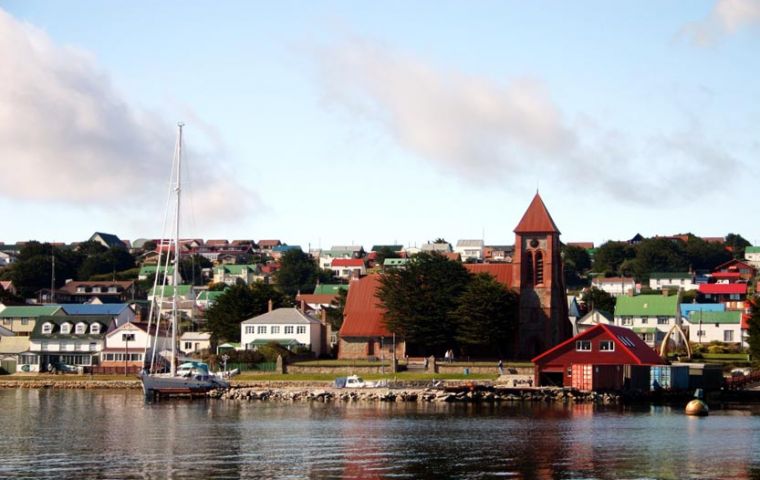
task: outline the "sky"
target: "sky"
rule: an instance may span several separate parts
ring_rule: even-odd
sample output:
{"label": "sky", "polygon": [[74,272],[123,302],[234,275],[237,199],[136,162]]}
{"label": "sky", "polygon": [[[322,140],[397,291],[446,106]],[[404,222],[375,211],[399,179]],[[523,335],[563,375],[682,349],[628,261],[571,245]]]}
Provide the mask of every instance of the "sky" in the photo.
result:
{"label": "sky", "polygon": [[486,244],[512,244],[513,230],[538,189],[565,242],[611,240],[689,232],[706,237],[735,232],[760,245],[760,206],[756,192],[760,164],[760,0],[576,1],[400,1],[396,2],[132,1],[128,2],[0,0],[0,241],[83,241],[97,230],[128,239],[161,237],[177,121],[185,122],[182,238],[278,240],[307,249],[337,245],[420,244],[433,240],[484,239]]}

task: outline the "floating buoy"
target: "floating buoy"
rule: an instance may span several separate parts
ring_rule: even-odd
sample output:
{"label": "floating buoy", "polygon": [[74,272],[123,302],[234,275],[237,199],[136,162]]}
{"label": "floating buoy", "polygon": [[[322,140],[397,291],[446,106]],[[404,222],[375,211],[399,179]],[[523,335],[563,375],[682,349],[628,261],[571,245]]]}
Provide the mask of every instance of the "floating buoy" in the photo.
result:
{"label": "floating buoy", "polygon": [[696,389],[694,397],[696,398],[690,401],[687,405],[684,412],[688,415],[699,416],[707,416],[709,413],[709,408],[705,402],[702,399],[704,395],[702,389]]}

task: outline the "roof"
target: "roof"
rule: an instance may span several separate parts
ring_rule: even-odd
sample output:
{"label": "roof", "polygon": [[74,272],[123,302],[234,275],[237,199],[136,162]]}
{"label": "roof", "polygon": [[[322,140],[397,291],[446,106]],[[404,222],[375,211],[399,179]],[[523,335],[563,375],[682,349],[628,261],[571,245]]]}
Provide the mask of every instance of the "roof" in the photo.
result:
{"label": "roof", "polygon": [[457,241],[456,247],[461,248],[475,247],[482,248],[484,244],[484,241],[479,239],[471,240],[463,239]]}
{"label": "roof", "polygon": [[267,247],[273,247],[281,244],[280,240],[259,240],[258,244],[260,248]]}
{"label": "roof", "polygon": [[405,258],[385,258],[383,264],[383,266],[402,266],[407,264],[410,260],[411,259]]}
{"label": "roof", "polygon": [[682,316],[688,317],[691,312],[708,312],[725,311],[725,304],[719,303],[697,304],[699,303],[682,303],[680,306]]}
{"label": "roof", "polygon": [[[108,329],[107,333],[108,337],[118,330],[127,329],[130,327],[134,327],[145,332],[148,332],[149,323],[145,322],[138,322],[128,321],[117,326],[116,322],[112,322]],[[153,323],[152,328],[155,332],[155,323]]]}
{"label": "roof", "polygon": [[678,296],[652,295],[640,295],[636,296],[621,296],[616,299],[615,316],[676,316],[679,308]]}
{"label": "roof", "polygon": [[214,291],[204,290],[199,293],[196,298],[197,301],[214,301],[218,299],[222,295],[226,292],[226,288],[225,290],[220,290]]}
{"label": "roof", "polygon": [[337,294],[340,289],[348,290],[350,285],[342,284],[317,284],[313,293],[316,295],[325,294]]}
{"label": "roof", "polygon": [[340,337],[389,337],[393,334],[387,328],[384,321],[384,308],[380,306],[376,293],[380,285],[380,275],[372,274],[352,283],[348,293],[344,314],[344,321],[340,331]]}
{"label": "roof", "polygon": [[[65,315],[63,316],[41,316],[35,324],[34,328],[30,335],[30,338],[54,339],[73,338],[90,338],[95,339],[104,337],[109,327],[113,321],[112,317],[103,315],[83,315],[71,316]],[[74,326],[82,322],[88,326],[85,334],[76,334],[73,327],[70,334],[60,334],[60,326],[65,323],[69,323]],[[42,326],[47,323],[53,324],[52,334],[42,334]],[[101,325],[100,334],[90,334],[90,325],[97,323]]]}
{"label": "roof", "polygon": [[508,287],[512,287],[512,264],[496,263],[491,264],[464,264],[464,266],[471,274],[488,273],[500,283]]}
{"label": "roof", "polygon": [[541,198],[537,192],[531,203],[513,232],[517,233],[527,233],[531,232],[550,233],[560,233],[558,229]]}
{"label": "roof", "polygon": [[275,252],[285,252],[293,250],[302,250],[301,246],[299,245],[277,245],[271,249]]}
{"label": "roof", "polygon": [[425,251],[427,252],[431,251],[444,252],[451,252],[451,245],[448,243],[426,243],[421,246],[421,251]]}
{"label": "roof", "polygon": [[0,317],[5,318],[26,318],[55,315],[61,308],[59,305],[47,305],[45,306],[8,306],[0,311]]}
{"label": "roof", "polygon": [[119,303],[117,304],[62,304],[61,307],[67,315],[120,315],[124,310],[129,308],[128,304]]}
{"label": "roof", "polygon": [[760,246],[747,246],[749,247],[745,247],[745,254],[749,253],[753,254],[757,254],[760,253]]}
{"label": "roof", "polygon": [[332,260],[331,265],[333,267],[364,267],[364,262],[362,259],[344,258],[336,258]]}
{"label": "roof", "polygon": [[592,284],[613,283],[635,283],[633,277],[597,277],[592,280]]}
{"label": "roof", "polygon": [[745,283],[704,283],[699,285],[698,293],[709,294],[737,294],[742,295],[746,294],[748,285]]}
{"label": "roof", "polygon": [[204,341],[210,340],[211,336],[211,332],[184,332],[180,337],[181,341],[193,340],[197,340]]}
{"label": "roof", "polygon": [[[174,292],[174,287],[170,285],[162,286],[159,285],[149,291],[148,296],[153,296],[160,295],[163,291],[163,296],[164,298],[173,296]],[[177,292],[179,296],[185,296],[189,295],[193,285],[177,285]]]}
{"label": "roof", "polygon": [[650,279],[691,279],[695,276],[688,272],[656,272],[650,274]]}
{"label": "roof", "polygon": [[118,247],[124,247],[125,245],[119,238],[117,235],[100,232],[96,232],[90,237],[89,241],[94,241],[98,236],[109,248]]}
{"label": "roof", "polygon": [[568,242],[567,245],[569,246],[581,248],[587,250],[593,249],[594,247],[594,242]]}
{"label": "roof", "polygon": [[403,245],[373,245],[371,249],[372,252],[378,252],[384,249],[389,249],[394,252],[399,252],[403,250]]}
{"label": "roof", "polygon": [[226,273],[233,275],[239,275],[242,273],[249,271],[255,272],[257,270],[257,266],[253,264],[227,264],[223,265],[220,265],[213,270],[222,270]]}
{"label": "roof", "polygon": [[594,308],[579,319],[577,323],[585,325],[588,324],[599,324],[602,317],[609,323],[613,323],[612,316],[608,313],[604,311]]}
{"label": "roof", "polygon": [[713,272],[723,271],[724,269],[728,269],[734,266],[737,268],[743,267],[752,271],[757,270],[752,265],[743,261],[735,259],[732,259],[714,268]]}
{"label": "roof", "polygon": [[[81,292],[77,292],[78,288],[83,287],[87,288],[100,287],[118,287],[118,294],[134,286],[134,281],[70,281],[61,287],[60,290],[70,294],[83,293]],[[113,292],[84,292],[88,294],[95,293],[115,293]]]}
{"label": "roof", "polygon": [[313,318],[304,314],[296,308],[278,308],[268,312],[243,321],[241,324],[264,324],[268,325],[272,324],[276,325],[291,324],[320,324],[319,320]]}
{"label": "roof", "polygon": [[337,299],[337,294],[301,294],[296,297],[296,301],[303,301],[308,304],[316,304],[327,305],[331,304],[333,300]]}
{"label": "roof", "polygon": [[742,311],[709,311],[699,312],[691,311],[689,317],[689,323],[696,324],[700,322],[704,324],[741,324]]}
{"label": "roof", "polygon": [[642,365],[661,364],[662,361],[658,354],[650,347],[634,332],[630,329],[601,323],[590,328],[544,352],[531,360],[534,363],[556,352],[560,351],[569,345],[573,345],[578,340],[596,335],[598,334],[600,329],[606,332],[619,348],[630,356],[634,364]]}

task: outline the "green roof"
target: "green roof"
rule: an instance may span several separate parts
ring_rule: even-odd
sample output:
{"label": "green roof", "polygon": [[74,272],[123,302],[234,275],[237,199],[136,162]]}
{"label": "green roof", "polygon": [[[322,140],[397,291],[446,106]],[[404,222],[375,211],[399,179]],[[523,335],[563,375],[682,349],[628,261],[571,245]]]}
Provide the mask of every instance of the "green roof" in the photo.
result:
{"label": "green roof", "polygon": [[646,333],[644,334],[650,333],[654,333],[658,330],[654,327],[633,327],[632,330],[635,333]]}
{"label": "green roof", "polygon": [[[143,265],[140,269],[139,274],[140,276],[153,274],[157,272],[160,268],[156,265]],[[174,271],[174,267],[172,266],[166,267],[161,265],[160,272],[166,270],[169,275],[172,275]]]}
{"label": "green roof", "polygon": [[745,254],[748,253],[760,253],[760,246],[750,246],[745,248]]}
{"label": "green roof", "polygon": [[615,309],[615,316],[676,316],[679,309],[678,295],[667,296],[663,295],[639,295],[637,296],[621,296],[617,297]]}
{"label": "green roof", "polygon": [[256,265],[242,264],[243,265],[231,264],[223,265],[216,268],[215,270],[224,269],[225,273],[235,275],[239,275],[245,271],[251,271],[256,272]]}
{"label": "green roof", "polygon": [[[160,295],[163,287],[163,294],[164,298],[173,296],[174,292],[174,286],[156,286],[155,289],[155,295],[153,287],[150,291],[149,296],[153,296]],[[177,290],[179,296],[188,296],[192,288],[192,285],[178,285]]]}
{"label": "green roof", "polygon": [[[62,316],[41,316],[36,323],[34,328],[30,335],[31,339],[65,339],[69,338],[96,339],[100,339],[104,338],[110,325],[113,320],[113,316],[107,315],[64,315]],[[75,334],[75,326],[80,323],[87,324],[86,334]],[[62,334],[59,327],[64,323],[70,323],[72,327],[70,334]],[[50,323],[54,325],[51,334],[42,334],[42,328],[45,323]],[[94,323],[100,324],[100,334],[90,334],[90,325]]]}
{"label": "green roof", "polygon": [[8,306],[0,312],[0,318],[27,318],[54,315],[62,308],[58,305],[47,305],[45,306]]}
{"label": "green roof", "polygon": [[701,321],[704,324],[741,324],[741,311],[704,311],[700,312],[696,311],[691,311],[689,317],[689,322],[695,324]]}
{"label": "green roof", "polygon": [[673,272],[669,273],[663,272],[657,272],[655,273],[651,273],[650,276],[651,279],[691,279],[693,276],[690,272]]}
{"label": "green roof", "polygon": [[222,295],[226,292],[226,289],[222,291],[203,291],[198,294],[197,300],[202,301],[214,301],[218,299]]}
{"label": "green roof", "polygon": [[259,339],[248,343],[247,345],[260,346],[266,345],[270,343],[277,343],[283,346],[296,346],[300,344],[297,340],[293,339]]}
{"label": "green roof", "polygon": [[399,252],[403,250],[403,245],[374,245],[371,250],[371,251],[375,252],[379,252],[383,249],[389,249],[394,252]]}
{"label": "green roof", "polygon": [[327,295],[331,295],[336,294],[342,289],[348,290],[348,285],[342,284],[321,284],[317,285],[313,293],[316,295],[320,295],[322,294]]}
{"label": "green roof", "polygon": [[410,260],[406,258],[385,258],[384,261],[383,266],[401,266],[407,264]]}

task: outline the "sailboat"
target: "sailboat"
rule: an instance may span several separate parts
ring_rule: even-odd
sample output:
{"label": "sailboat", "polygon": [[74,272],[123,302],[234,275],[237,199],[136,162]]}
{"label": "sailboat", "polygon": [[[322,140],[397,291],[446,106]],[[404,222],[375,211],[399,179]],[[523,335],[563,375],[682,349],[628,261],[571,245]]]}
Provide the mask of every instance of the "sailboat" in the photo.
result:
{"label": "sailboat", "polygon": [[[180,246],[179,242],[182,151],[182,131],[184,124],[178,123],[177,142],[172,167],[169,198],[167,202],[167,217],[173,203],[174,208],[173,229],[173,238],[167,242],[162,239],[159,248],[158,270],[154,284],[154,294],[150,309],[148,328],[149,335],[156,335],[147,343],[145,352],[146,366],[140,374],[144,395],[148,397],[195,394],[205,393],[213,389],[229,388],[229,383],[223,378],[210,373],[207,365],[201,362],[186,362],[177,368],[178,352],[177,334],[179,317],[178,298]],[[158,373],[162,360],[155,357],[160,346],[160,329],[162,317],[168,317],[171,331],[171,351],[168,359],[169,369],[168,373]],[[170,261],[173,267],[171,274],[171,289],[166,288]],[[165,312],[167,291],[171,293],[171,300],[168,307],[169,312]],[[160,275],[163,254],[166,250],[164,275]],[[150,363],[147,362],[149,345],[151,350]],[[158,281],[160,277],[164,277],[159,288]],[[156,317],[155,328],[152,322]]]}

